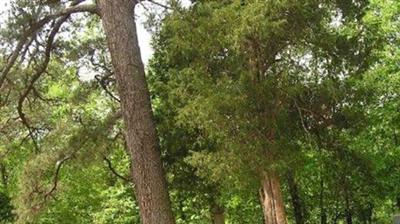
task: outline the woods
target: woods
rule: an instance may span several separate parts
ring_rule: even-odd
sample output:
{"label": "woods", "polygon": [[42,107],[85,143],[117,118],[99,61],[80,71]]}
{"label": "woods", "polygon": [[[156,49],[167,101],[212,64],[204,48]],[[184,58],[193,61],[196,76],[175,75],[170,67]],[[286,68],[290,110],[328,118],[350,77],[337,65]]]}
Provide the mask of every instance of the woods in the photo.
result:
{"label": "woods", "polygon": [[[151,224],[210,223],[319,224],[392,223],[393,216],[400,212],[400,150],[398,141],[400,93],[400,2],[393,0],[194,0],[189,3],[183,1],[83,0],[43,1],[11,0],[0,30],[0,223],[136,223]],[[153,54],[146,67],[141,59],[135,10],[143,8],[147,17],[146,27],[152,34]]]}

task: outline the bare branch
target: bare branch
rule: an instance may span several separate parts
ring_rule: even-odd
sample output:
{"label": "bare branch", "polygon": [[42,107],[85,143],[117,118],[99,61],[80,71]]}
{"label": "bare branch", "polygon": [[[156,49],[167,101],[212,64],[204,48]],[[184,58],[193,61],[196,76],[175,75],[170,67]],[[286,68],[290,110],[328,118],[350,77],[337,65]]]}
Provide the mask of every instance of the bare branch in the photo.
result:
{"label": "bare branch", "polygon": [[125,177],[117,172],[112,165],[111,161],[105,156],[103,158],[111,172],[117,177],[129,183],[132,183],[132,180],[129,178]]}
{"label": "bare branch", "polygon": [[153,0],[146,0],[149,1],[151,3],[161,7],[165,9],[171,10],[173,8],[169,6],[155,1]]}
{"label": "bare branch", "polygon": [[121,110],[117,110],[119,111],[116,111],[110,114],[106,119],[104,123],[104,127],[106,127],[108,129],[112,129],[112,128],[118,120],[122,117],[122,113]]}
{"label": "bare branch", "polygon": [[111,92],[108,88],[106,81],[107,80],[107,76],[102,76],[96,75],[95,78],[98,82],[102,88],[106,93],[108,95],[113,99],[117,101],[118,102],[120,102],[120,99]]}
{"label": "bare branch", "polygon": [[301,124],[303,128],[306,133],[307,138],[311,147],[312,144],[312,139],[311,134],[308,129],[305,122],[303,115],[300,108],[297,103],[295,99],[294,102],[294,104],[298,111],[300,118]]}
{"label": "bare branch", "polygon": [[56,170],[54,175],[53,184],[52,188],[44,195],[44,201],[46,201],[48,197],[52,197],[54,192],[57,190],[60,173],[62,165],[68,160],[72,158],[72,156],[67,156],[62,159],[58,161],[57,160],[56,166]]}
{"label": "bare branch", "polygon": [[147,10],[145,6],[144,7],[143,2],[145,2],[146,1],[158,6],[163,8],[167,10],[172,10],[172,7],[169,6],[158,2],[154,0],[140,0],[142,1],[137,1]]}
{"label": "bare branch", "polygon": [[151,10],[148,8],[147,7],[144,3],[143,5],[143,1],[139,1],[139,4],[143,7],[145,11],[149,12]]}
{"label": "bare branch", "polygon": [[[108,77],[113,75],[114,73],[111,68],[110,68],[106,65],[110,63],[105,62],[103,63],[99,62],[101,61],[97,62],[95,60],[95,53],[93,52],[90,57],[90,61],[93,66],[98,67],[102,69],[107,73],[106,76]],[[106,61],[105,57],[103,57],[103,60]]]}

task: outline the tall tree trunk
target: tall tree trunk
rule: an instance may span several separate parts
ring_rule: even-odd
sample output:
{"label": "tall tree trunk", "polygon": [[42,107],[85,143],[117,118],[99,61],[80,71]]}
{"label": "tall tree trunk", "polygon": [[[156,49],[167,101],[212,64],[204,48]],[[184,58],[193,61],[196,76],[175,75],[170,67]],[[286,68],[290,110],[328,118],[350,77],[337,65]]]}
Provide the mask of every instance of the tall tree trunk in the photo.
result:
{"label": "tall tree trunk", "polygon": [[0,165],[1,179],[3,187],[6,189],[8,185],[7,171],[5,165],[2,163],[0,163]]}
{"label": "tall tree trunk", "polygon": [[326,210],[324,204],[324,183],[322,173],[321,171],[320,178],[320,193],[319,197],[320,215],[320,224],[327,224],[327,217]]}
{"label": "tall tree trunk", "polygon": [[351,224],[353,223],[352,218],[352,213],[350,207],[349,198],[347,193],[346,192],[345,201],[345,206],[346,206],[345,210],[345,214],[346,222],[347,224]]}
{"label": "tall tree trunk", "polygon": [[368,203],[368,205],[365,211],[365,223],[370,224],[372,223],[373,210],[373,206],[372,203]]}
{"label": "tall tree trunk", "polygon": [[352,219],[352,215],[350,211],[346,210],[345,213],[346,219],[346,223],[348,224],[352,224],[353,223]]}
{"label": "tall tree trunk", "polygon": [[212,224],[224,224],[225,222],[224,210],[221,206],[216,203],[214,203],[211,208],[211,214]]}
{"label": "tall tree trunk", "polygon": [[336,213],[332,218],[332,222],[333,224],[337,224],[339,220],[342,215],[341,212],[336,212]]}
{"label": "tall tree trunk", "polygon": [[132,174],[135,187],[135,192],[138,202],[140,210],[141,220],[143,224],[171,224],[175,223],[170,203],[165,176],[162,165],[158,140],[156,133],[151,106],[148,87],[145,78],[144,67],[141,58],[134,16],[134,8],[137,1],[129,0],[97,0],[97,2],[106,36],[118,87],[118,91],[121,99],[121,105],[126,131],[126,139],[131,158],[132,166]]}
{"label": "tall tree trunk", "polygon": [[349,205],[346,201],[346,208],[344,212],[345,218],[346,216],[346,223],[349,224],[353,224],[353,215],[351,213],[349,206]]}
{"label": "tall tree trunk", "polygon": [[345,205],[345,214],[346,222],[347,224],[351,224],[353,223],[352,216],[352,212],[350,204],[351,196],[351,184],[346,175],[342,175],[344,176],[344,182],[343,187],[344,187]]}
{"label": "tall tree trunk", "polygon": [[261,203],[263,208],[264,218],[265,224],[286,224],[286,217],[284,205],[281,191],[280,186],[280,181],[278,176],[275,172],[271,171],[269,172],[264,172],[264,174],[261,182],[260,197]]}
{"label": "tall tree trunk", "polygon": [[289,190],[293,207],[295,220],[296,224],[303,224],[305,223],[304,216],[304,207],[299,194],[298,186],[296,182],[295,178],[292,171],[290,170],[289,169],[287,176]]}

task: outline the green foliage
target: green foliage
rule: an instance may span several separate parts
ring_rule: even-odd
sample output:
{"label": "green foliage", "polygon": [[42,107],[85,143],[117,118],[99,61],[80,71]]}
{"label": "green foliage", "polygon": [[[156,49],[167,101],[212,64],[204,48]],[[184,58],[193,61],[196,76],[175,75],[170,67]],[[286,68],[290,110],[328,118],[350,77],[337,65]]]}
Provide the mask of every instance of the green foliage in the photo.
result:
{"label": "green foliage", "polygon": [[13,213],[13,208],[11,203],[11,199],[8,195],[4,193],[0,193],[0,223],[5,223],[3,224],[10,223],[14,220],[15,216]]}
{"label": "green foliage", "polygon": [[[257,198],[249,196],[256,192],[259,185],[260,170],[269,169],[279,170],[283,177],[288,169],[295,169],[301,197],[307,210],[305,214],[310,223],[319,222],[321,218],[333,223],[346,219],[350,213],[355,222],[367,222],[374,216],[373,222],[388,222],[391,213],[387,203],[397,197],[394,189],[383,188],[388,183],[396,184],[398,180],[380,172],[390,172],[396,165],[388,157],[397,147],[391,139],[395,122],[391,116],[396,116],[397,112],[393,110],[387,123],[382,120],[383,112],[373,119],[373,100],[386,113],[397,105],[382,104],[383,96],[397,98],[395,82],[370,80],[374,87],[367,85],[371,70],[387,69],[376,65],[382,58],[395,59],[394,55],[380,55],[398,48],[384,45],[395,41],[388,31],[396,29],[393,23],[399,10],[395,10],[397,3],[388,2],[344,1],[329,2],[309,1],[278,1],[274,2],[248,1],[244,5],[239,1],[199,1],[189,10],[167,16],[155,41],[156,52],[151,67],[149,78],[160,123],[159,128],[161,135],[168,133],[163,141],[177,142],[186,153],[180,154],[187,164],[194,167],[195,174],[207,183],[216,186],[228,214],[234,210],[230,200],[242,192],[249,200],[247,204],[256,203]],[[380,80],[385,73],[397,80],[396,72],[386,70],[375,74]],[[257,209],[245,213],[242,217],[257,217]],[[233,215],[228,217],[230,223],[241,219]],[[387,124],[378,130],[373,125],[373,120],[379,125]],[[383,132],[390,132],[380,140],[376,139]],[[284,189],[287,195],[290,187],[285,184]],[[377,130],[367,137],[364,133]],[[192,136],[187,140],[181,141],[187,135]]]}
{"label": "green foliage", "polygon": [[[248,0],[197,0],[188,8],[175,7],[161,19],[153,16],[147,25],[156,25],[153,43],[155,52],[149,66],[147,75],[172,202],[178,224],[189,223],[197,224],[210,223],[214,204],[223,207],[227,223],[263,223],[258,191],[263,172],[273,170],[280,174],[289,223],[295,223],[293,192],[287,173],[292,173],[306,223],[349,223],[349,217],[355,223],[389,223],[393,212],[400,208],[399,132],[400,58],[400,2],[393,0],[355,0],[351,1],[295,0],[268,1]],[[103,158],[110,160],[114,172],[129,178],[130,166],[118,113],[119,105],[111,95],[117,91],[99,17],[77,16],[69,19],[56,39],[47,70],[34,84],[21,106],[21,97],[44,59],[44,44],[52,24],[37,32],[36,38],[27,49],[26,56],[38,59],[14,65],[0,95],[0,223],[121,223],[140,223],[138,207],[130,183],[117,178]],[[4,67],[6,57],[30,25],[66,5],[66,0],[48,6],[34,1],[18,0],[12,4],[6,29],[1,30],[0,66]],[[85,70],[97,75],[93,81],[83,81]],[[21,123],[21,112],[27,119]]]}

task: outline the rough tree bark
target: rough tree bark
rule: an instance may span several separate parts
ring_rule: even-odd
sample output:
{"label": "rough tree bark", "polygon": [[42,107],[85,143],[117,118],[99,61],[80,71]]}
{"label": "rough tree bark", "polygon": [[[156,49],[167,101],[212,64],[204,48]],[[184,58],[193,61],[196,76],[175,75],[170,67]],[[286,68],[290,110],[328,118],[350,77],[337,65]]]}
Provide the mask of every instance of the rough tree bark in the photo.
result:
{"label": "rough tree bark", "polygon": [[171,224],[175,223],[170,203],[165,176],[162,165],[158,141],[155,128],[147,83],[145,79],[144,67],[141,59],[134,16],[134,7],[137,2],[132,0],[97,0],[98,7],[107,39],[109,51],[110,51],[119,93],[121,101],[121,107],[126,130],[126,139],[132,162],[132,174],[135,187],[135,194],[139,205],[142,224]]}
{"label": "rough tree bark", "polygon": [[260,198],[263,210],[264,216],[264,220],[265,224],[287,224],[284,205],[281,191],[280,187],[280,183],[279,176],[273,171],[268,172],[264,172],[262,182],[261,180]]}

